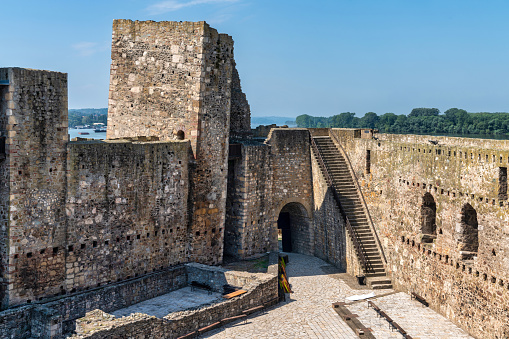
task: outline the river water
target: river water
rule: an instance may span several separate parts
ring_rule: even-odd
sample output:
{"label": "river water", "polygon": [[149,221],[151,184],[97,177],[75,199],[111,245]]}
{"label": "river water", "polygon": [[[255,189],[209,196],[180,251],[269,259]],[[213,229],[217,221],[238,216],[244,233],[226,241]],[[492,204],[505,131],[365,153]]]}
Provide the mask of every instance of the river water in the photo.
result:
{"label": "river water", "polygon": [[[75,129],[69,128],[68,131],[71,140],[76,137],[86,138],[101,139],[106,139],[106,132],[100,132],[96,133],[93,129]],[[90,133],[87,135],[82,135],[78,133]]]}

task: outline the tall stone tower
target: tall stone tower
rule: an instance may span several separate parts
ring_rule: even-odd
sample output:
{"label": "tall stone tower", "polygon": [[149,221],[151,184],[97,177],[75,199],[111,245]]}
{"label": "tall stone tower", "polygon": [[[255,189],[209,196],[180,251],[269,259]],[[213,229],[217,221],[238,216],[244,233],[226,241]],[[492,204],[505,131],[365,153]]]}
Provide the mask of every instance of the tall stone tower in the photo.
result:
{"label": "tall stone tower", "polygon": [[67,74],[63,73],[16,68],[0,68],[0,171],[0,175],[3,179],[0,188],[0,296],[3,306],[31,302],[38,296],[56,295],[62,293],[65,277],[65,258],[66,224],[65,210],[66,172],[66,144],[68,140],[67,118]]}
{"label": "tall stone tower", "polygon": [[191,204],[189,232],[190,236],[189,255],[190,260],[210,264],[222,262],[225,213],[228,151],[229,138],[233,63],[233,41],[230,36],[218,33],[204,22],[166,22],[115,20],[113,24],[112,57],[107,138],[146,136],[155,136],[162,140],[189,139],[195,163],[190,172],[190,184]]}

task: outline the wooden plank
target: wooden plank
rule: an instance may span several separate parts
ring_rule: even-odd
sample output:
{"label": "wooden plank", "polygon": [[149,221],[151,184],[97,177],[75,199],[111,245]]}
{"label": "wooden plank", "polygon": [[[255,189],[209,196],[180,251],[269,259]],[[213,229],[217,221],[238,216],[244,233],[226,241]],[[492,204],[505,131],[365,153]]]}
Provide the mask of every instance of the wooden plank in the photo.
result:
{"label": "wooden plank", "polygon": [[223,295],[223,298],[227,299],[231,299],[232,298],[243,294],[247,292],[248,291],[243,290],[239,290],[225,295]]}
{"label": "wooden plank", "polygon": [[194,338],[196,336],[197,332],[196,331],[192,331],[194,332],[191,332],[183,336],[176,338],[179,339],[187,339]]}
{"label": "wooden plank", "polygon": [[215,327],[219,327],[221,324],[221,322],[217,322],[215,323],[214,323],[208,326],[202,328],[198,330],[199,333],[203,333],[211,330],[217,328]]}
{"label": "wooden plank", "polygon": [[227,318],[221,320],[222,323],[226,323],[232,321],[240,319],[247,317],[248,316],[244,314],[240,314],[242,315],[239,315]]}
{"label": "wooden plank", "polygon": [[348,320],[352,320],[350,319],[354,318],[359,316],[356,314],[343,314],[339,313],[339,314],[343,320],[347,321]]}
{"label": "wooden plank", "polygon": [[260,310],[264,309],[264,306],[259,306],[246,310],[243,311],[244,314],[253,313]]}

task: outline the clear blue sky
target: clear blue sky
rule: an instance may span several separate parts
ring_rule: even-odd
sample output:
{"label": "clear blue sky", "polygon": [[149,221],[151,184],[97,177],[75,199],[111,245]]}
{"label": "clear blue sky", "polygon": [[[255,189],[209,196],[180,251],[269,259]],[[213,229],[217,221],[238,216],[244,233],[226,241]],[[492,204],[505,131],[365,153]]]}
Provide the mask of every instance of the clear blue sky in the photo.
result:
{"label": "clear blue sky", "polygon": [[112,19],[196,21],[204,20],[219,31],[233,36],[235,43],[235,55],[244,90],[250,103],[253,116],[275,115],[292,117],[302,114],[327,116],[349,111],[361,116],[366,112],[408,114],[413,107],[436,107],[443,111],[452,107],[463,108],[470,112],[487,111],[509,111],[509,1],[505,0],[337,0],[333,1],[197,0],[160,1],[156,0],[47,1],[0,0],[1,22],[1,38],[0,67],[14,66],[69,72],[69,108],[107,107]]}

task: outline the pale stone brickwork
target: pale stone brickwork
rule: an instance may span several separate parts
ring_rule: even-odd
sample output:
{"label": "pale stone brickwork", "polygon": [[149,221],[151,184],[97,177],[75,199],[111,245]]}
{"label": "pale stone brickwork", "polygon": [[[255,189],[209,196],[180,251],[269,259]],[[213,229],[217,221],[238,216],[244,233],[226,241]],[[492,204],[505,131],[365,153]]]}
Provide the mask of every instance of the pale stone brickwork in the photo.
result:
{"label": "pale stone brickwork", "polygon": [[[499,199],[499,167],[507,167],[509,162],[509,142],[500,141],[460,138],[376,134],[378,140],[355,138],[353,131],[333,129],[333,133],[339,136],[361,181],[362,189],[386,254],[388,261],[387,269],[391,273],[395,287],[407,291],[413,291],[426,298],[430,305],[475,336],[484,338],[507,337],[509,333],[507,314],[509,307],[509,268],[507,261],[509,251],[508,206],[507,199]],[[459,242],[458,234],[462,228],[462,210],[467,203],[475,210],[478,226],[478,251],[473,253],[462,252],[464,245]],[[427,243],[421,230],[423,221],[422,212],[423,198],[426,193],[430,194],[436,206],[436,238]],[[371,151],[371,174],[365,174],[367,149]],[[438,145],[434,145],[427,140],[438,140]]]}
{"label": "pale stone brickwork", "polygon": [[65,253],[64,248],[66,239],[65,200],[65,177],[66,169],[65,158],[67,137],[67,75],[63,73],[13,68],[3,69],[2,73],[7,75],[8,89],[4,95],[1,114],[5,122],[0,133],[6,136],[6,159],[2,161],[2,170],[8,179],[7,183],[8,209],[9,214],[8,231],[1,243],[8,244],[5,253],[4,262],[8,260],[8,269],[4,271],[4,282],[7,286],[7,292],[3,297],[3,305],[24,303],[28,300],[34,300],[36,296],[61,294],[65,271]]}
{"label": "pale stone brickwork", "polygon": [[68,218],[66,273],[65,291],[76,291],[92,286],[99,286],[113,282],[139,276],[187,261],[188,221],[187,211],[188,191],[188,161],[189,143],[185,141],[163,142],[131,142],[125,141],[116,141],[70,142],[68,148],[68,172],[66,209]]}
{"label": "pale stone brickwork", "polygon": [[[206,263],[220,263],[222,258],[225,214],[227,165],[233,61],[233,40],[227,34],[219,34],[204,22],[190,23],[115,20],[113,26],[112,56],[108,129],[107,138],[146,136],[155,136],[163,140],[182,137],[190,140],[196,162],[191,168],[191,189],[192,213],[190,223],[192,228],[190,250],[191,259]],[[236,75],[236,96],[245,101],[240,90],[240,81]],[[239,102],[237,110],[245,109],[245,105]]]}
{"label": "pale stone brickwork", "polygon": [[273,157],[273,194],[271,198],[274,208],[274,228],[276,228],[279,214],[287,205],[290,210],[290,219],[294,218],[299,219],[292,222],[292,241],[296,246],[295,252],[306,254],[314,254],[314,232],[313,209],[313,193],[311,163],[311,154],[309,140],[310,135],[307,129],[294,129],[278,128],[271,131],[265,143],[271,146],[271,153]]}
{"label": "pale stone brickwork", "polygon": [[227,211],[226,215],[225,240],[225,253],[233,257],[244,258],[269,251],[277,251],[277,235],[274,228],[274,213],[271,199],[272,193],[272,164],[273,158],[270,153],[270,146],[260,143],[248,142],[241,144],[241,158],[229,160]]}

